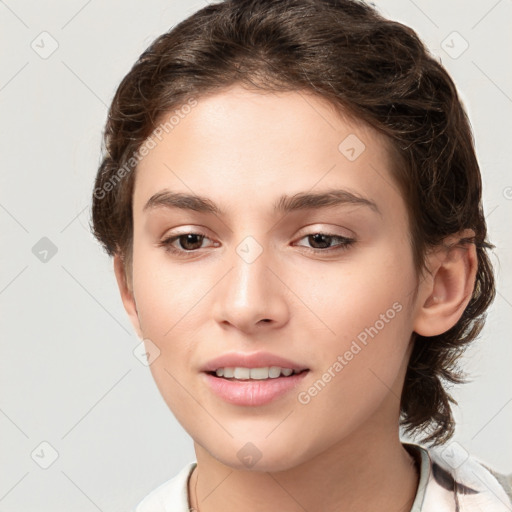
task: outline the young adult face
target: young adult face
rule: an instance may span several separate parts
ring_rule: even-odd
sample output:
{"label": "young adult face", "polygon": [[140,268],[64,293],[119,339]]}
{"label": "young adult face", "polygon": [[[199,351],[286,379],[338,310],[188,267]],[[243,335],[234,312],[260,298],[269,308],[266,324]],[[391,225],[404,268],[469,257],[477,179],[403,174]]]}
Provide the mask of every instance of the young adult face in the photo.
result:
{"label": "young adult face", "polygon": [[[158,143],[138,165],[133,200],[134,231],[132,281],[126,285],[119,256],[114,260],[125,307],[140,337],[145,339],[150,353],[161,351],[150,367],[159,390],[175,416],[196,443],[222,463],[235,468],[248,467],[247,453],[257,459],[256,470],[281,470],[296,466],[334,446],[349,442],[357,436],[369,439],[397,435],[400,394],[407,364],[412,330],[428,335],[444,331],[460,312],[445,315],[445,324],[428,322],[424,305],[434,289],[433,280],[420,280],[418,293],[404,201],[392,176],[393,164],[381,134],[362,124],[342,118],[319,97],[297,92],[260,94],[237,86],[203,98]],[[250,396],[225,398],[213,392],[208,381],[227,383],[224,378],[208,376],[203,370],[211,360],[225,354],[257,355],[263,352],[291,361],[295,369],[307,369],[301,376],[233,383],[229,386],[259,386],[268,390],[293,378],[295,387],[267,402],[256,392],[251,406]],[[273,210],[283,195],[292,198],[297,194],[321,194],[334,190],[345,191],[337,196],[345,200],[327,207]],[[190,194],[206,198],[223,213],[164,206],[160,200],[146,207],[151,198],[166,192]],[[186,233],[202,235],[178,238],[163,247],[161,241]],[[436,293],[443,297],[442,283]]]}

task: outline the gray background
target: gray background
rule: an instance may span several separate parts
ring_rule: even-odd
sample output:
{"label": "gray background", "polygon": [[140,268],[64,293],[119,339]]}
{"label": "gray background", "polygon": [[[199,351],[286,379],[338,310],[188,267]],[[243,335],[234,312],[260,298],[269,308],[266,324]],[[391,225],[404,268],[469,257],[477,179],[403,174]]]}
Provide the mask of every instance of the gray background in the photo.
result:
{"label": "gray background", "polygon": [[[121,304],[110,260],[89,233],[90,199],[100,154],[100,142],[107,109],[119,82],[143,50],[156,37],[205,4],[201,1],[74,0],[17,2],[0,0],[1,36],[0,98],[2,122],[0,192],[0,309],[1,313],[0,404],[0,511],[124,511],[132,509],[147,492],[174,475],[195,456],[191,440],[165,406],[147,368],[132,353],[139,343]],[[473,382],[455,388],[457,428],[455,442],[503,472],[512,472],[512,408],[510,320],[512,316],[511,232],[512,192],[511,158],[512,68],[510,64],[512,4],[510,0],[465,1],[387,0],[376,2],[383,14],[412,26],[453,75],[472,121],[484,182],[485,206],[492,240],[497,246],[493,260],[498,270],[498,295],[480,339],[467,353],[464,360]]]}

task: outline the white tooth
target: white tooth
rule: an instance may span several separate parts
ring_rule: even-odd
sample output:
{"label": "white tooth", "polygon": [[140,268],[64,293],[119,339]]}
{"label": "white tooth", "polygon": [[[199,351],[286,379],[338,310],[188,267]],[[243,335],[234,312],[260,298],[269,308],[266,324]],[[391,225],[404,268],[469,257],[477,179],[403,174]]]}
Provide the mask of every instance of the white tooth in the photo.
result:
{"label": "white tooth", "polygon": [[239,367],[235,367],[234,372],[234,378],[239,379],[249,379],[250,377],[250,369],[248,368]]}
{"label": "white tooth", "polygon": [[251,368],[250,371],[250,378],[253,379],[261,380],[263,379],[267,379],[269,375],[269,370],[268,366],[263,368]]}
{"label": "white tooth", "polygon": [[228,378],[233,378],[234,376],[234,368],[230,367],[228,368],[223,368],[223,377]]}
{"label": "white tooth", "polygon": [[218,368],[215,373],[219,377],[240,379],[241,380],[247,380],[251,379],[258,380],[264,380],[270,378],[277,378],[282,375],[287,377],[293,374],[300,373],[300,370],[295,370],[288,368],[283,368],[275,366],[270,367],[251,368],[239,367]]}
{"label": "white tooth", "polygon": [[281,368],[276,366],[271,366],[269,369],[269,377],[272,378],[277,378],[280,376],[281,372]]}

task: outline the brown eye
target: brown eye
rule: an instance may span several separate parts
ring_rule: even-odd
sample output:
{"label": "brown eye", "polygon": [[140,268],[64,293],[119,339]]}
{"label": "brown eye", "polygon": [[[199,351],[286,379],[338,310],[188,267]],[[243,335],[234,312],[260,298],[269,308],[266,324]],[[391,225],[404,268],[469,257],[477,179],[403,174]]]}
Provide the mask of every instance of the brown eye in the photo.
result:
{"label": "brown eye", "polygon": [[201,248],[202,243],[205,236],[198,234],[192,233],[188,234],[180,235],[174,238],[178,240],[180,245],[182,249],[187,250],[195,250]]}
{"label": "brown eye", "polygon": [[333,238],[332,236],[324,234],[318,233],[316,234],[308,235],[308,240],[314,249],[315,248],[328,248]]}
{"label": "brown eye", "polygon": [[[342,251],[348,249],[355,241],[355,239],[333,234],[317,232],[302,237],[301,240],[307,240],[309,247],[301,244],[298,246],[304,247],[309,251],[319,253],[329,253],[335,251]],[[333,242],[339,242],[334,244]]]}
{"label": "brown eye", "polygon": [[182,233],[171,236],[163,240],[157,244],[160,247],[164,247],[167,252],[179,255],[187,255],[188,253],[193,254],[200,249],[202,249],[204,240],[210,240],[205,234],[191,232],[189,233]]}

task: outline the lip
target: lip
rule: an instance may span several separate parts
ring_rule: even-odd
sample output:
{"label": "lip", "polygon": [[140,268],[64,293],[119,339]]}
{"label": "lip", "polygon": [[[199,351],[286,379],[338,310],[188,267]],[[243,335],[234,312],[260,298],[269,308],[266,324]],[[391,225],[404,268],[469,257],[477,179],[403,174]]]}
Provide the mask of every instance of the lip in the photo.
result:
{"label": "lip", "polygon": [[309,372],[308,370],[286,377],[270,378],[266,380],[230,380],[207,373],[203,373],[202,375],[211,391],[228,403],[240,406],[261,406],[269,403],[289,393],[298,386]]}
{"label": "lip", "polygon": [[202,372],[215,372],[216,369],[230,367],[259,368],[274,366],[284,368],[290,368],[299,371],[310,369],[307,366],[268,352],[244,353],[237,353],[233,352],[224,354],[207,362],[201,369]]}

